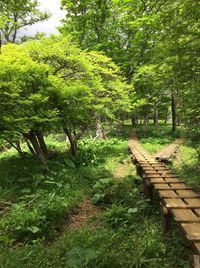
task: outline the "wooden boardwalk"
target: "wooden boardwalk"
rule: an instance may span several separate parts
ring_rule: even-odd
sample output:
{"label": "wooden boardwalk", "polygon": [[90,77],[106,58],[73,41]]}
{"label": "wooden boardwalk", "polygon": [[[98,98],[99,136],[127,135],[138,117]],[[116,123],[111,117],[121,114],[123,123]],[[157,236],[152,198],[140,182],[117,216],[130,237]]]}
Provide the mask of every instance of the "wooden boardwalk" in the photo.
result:
{"label": "wooden boardwalk", "polygon": [[144,196],[152,200],[153,196],[153,190],[157,192],[161,200],[161,214],[163,227],[165,232],[169,231],[170,227],[170,219],[173,218],[177,222],[178,222],[186,237],[191,243],[195,251],[195,255],[193,257],[193,263],[195,268],[200,268],[200,194],[196,192],[177,176],[167,167],[156,159],[142,148],[137,139],[135,131],[132,131],[128,146],[131,153],[133,161],[137,168],[137,173],[143,177],[143,190]]}
{"label": "wooden boardwalk", "polygon": [[163,148],[160,152],[156,153],[154,157],[158,160],[162,162],[168,161],[170,159],[175,155],[180,146],[183,141],[183,139],[179,138],[181,139],[177,139],[173,142],[167,146]]}

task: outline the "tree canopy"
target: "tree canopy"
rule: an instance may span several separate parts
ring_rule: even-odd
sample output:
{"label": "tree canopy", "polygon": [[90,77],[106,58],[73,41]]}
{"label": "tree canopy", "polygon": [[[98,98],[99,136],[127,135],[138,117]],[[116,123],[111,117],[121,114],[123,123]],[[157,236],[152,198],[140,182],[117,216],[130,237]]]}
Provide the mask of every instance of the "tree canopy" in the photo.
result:
{"label": "tree canopy", "polygon": [[14,43],[16,41],[19,30],[27,26],[33,25],[34,24],[40,21],[43,21],[49,18],[50,14],[48,12],[44,12],[40,11],[39,6],[39,1],[37,0],[16,0],[18,1],[12,0],[0,0],[0,39],[2,43],[2,41]]}
{"label": "tree canopy", "polygon": [[[77,149],[77,141],[81,136],[85,130],[94,125],[97,118],[101,117],[103,121],[115,120],[120,112],[129,112],[131,108],[130,95],[130,87],[125,83],[120,75],[119,68],[113,63],[111,59],[99,52],[89,52],[83,51],[71,43],[70,38],[64,37],[52,36],[52,37],[30,42],[23,45],[4,45],[0,56],[1,66],[0,76],[1,80],[0,86],[1,88],[0,97],[2,105],[1,108],[1,135],[8,139],[14,140],[22,136],[31,142],[35,150],[41,161],[45,162],[45,157],[49,154],[46,147],[42,138],[42,133],[59,129],[65,131],[69,139],[71,146],[71,151],[75,156]],[[37,145],[37,139],[42,143]]]}

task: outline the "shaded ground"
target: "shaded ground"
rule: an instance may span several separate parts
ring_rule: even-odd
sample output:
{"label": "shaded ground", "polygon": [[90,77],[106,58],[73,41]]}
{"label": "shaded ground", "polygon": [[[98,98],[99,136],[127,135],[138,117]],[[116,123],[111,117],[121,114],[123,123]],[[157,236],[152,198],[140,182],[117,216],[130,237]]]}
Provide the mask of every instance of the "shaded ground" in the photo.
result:
{"label": "shaded ground", "polygon": [[[85,199],[79,206],[77,212],[71,215],[69,220],[69,224],[67,227],[72,230],[78,229],[84,227],[92,218],[96,217],[98,218],[99,213],[101,212],[100,208],[94,205],[90,200],[91,199]],[[98,219],[96,219],[96,220],[91,223],[90,221],[90,223],[93,227],[98,226],[100,223]]]}

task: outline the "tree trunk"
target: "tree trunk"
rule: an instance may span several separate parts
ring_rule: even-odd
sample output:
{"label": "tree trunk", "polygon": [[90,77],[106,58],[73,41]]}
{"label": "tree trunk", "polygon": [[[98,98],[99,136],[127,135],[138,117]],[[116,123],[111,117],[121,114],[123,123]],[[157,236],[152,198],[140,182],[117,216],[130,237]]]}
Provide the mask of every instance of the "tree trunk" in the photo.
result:
{"label": "tree trunk", "polygon": [[33,156],[36,156],[36,154],[28,139],[26,137],[25,140],[30,151]]}
{"label": "tree trunk", "polygon": [[22,150],[20,145],[20,141],[16,142],[17,143],[12,143],[12,142],[6,139],[5,139],[11,146],[12,147],[16,149],[20,157],[23,157],[24,155],[23,151]]}
{"label": "tree trunk", "polygon": [[48,164],[46,162],[46,158],[44,153],[42,149],[41,149],[38,141],[35,134],[34,133],[30,133],[29,137],[29,141],[30,140],[35,151],[37,157],[40,162],[44,165]]}
{"label": "tree trunk", "polygon": [[168,108],[165,113],[164,123],[167,124],[168,118]]}
{"label": "tree trunk", "polygon": [[133,115],[131,119],[132,125],[133,127],[137,127],[138,123],[138,119],[136,115]]}
{"label": "tree trunk", "polygon": [[24,154],[21,148],[20,140],[16,142],[16,147],[20,157],[23,157],[24,155]]}
{"label": "tree trunk", "polygon": [[174,133],[176,132],[177,120],[176,108],[176,104],[175,93],[171,93],[171,100],[172,116],[172,132]]}
{"label": "tree trunk", "polygon": [[158,110],[156,106],[154,109],[153,121],[155,126],[158,126]]}
{"label": "tree trunk", "polygon": [[44,140],[44,137],[41,131],[36,131],[36,134],[40,147],[46,156],[48,157],[50,153],[49,152],[47,148],[46,144]]}
{"label": "tree trunk", "polygon": [[65,132],[69,140],[70,144],[70,151],[73,156],[76,156],[77,152],[77,145],[76,141],[73,137],[73,136],[68,128],[64,128],[64,132]]}
{"label": "tree trunk", "polygon": [[102,125],[101,117],[98,115],[94,116],[96,117],[96,138],[99,139],[105,139],[105,135],[103,130]]}
{"label": "tree trunk", "polygon": [[144,125],[147,126],[149,122],[149,118],[148,115],[145,115],[144,120]]}

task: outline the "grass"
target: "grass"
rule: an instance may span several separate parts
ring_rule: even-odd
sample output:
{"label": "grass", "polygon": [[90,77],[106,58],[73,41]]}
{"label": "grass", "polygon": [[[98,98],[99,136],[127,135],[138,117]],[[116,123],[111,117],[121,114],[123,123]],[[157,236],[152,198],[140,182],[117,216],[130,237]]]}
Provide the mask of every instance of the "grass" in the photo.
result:
{"label": "grass", "polygon": [[185,140],[184,144],[182,145],[176,155],[171,164],[176,174],[177,174],[185,181],[190,185],[196,187],[196,189],[200,191],[200,169],[198,155],[195,149],[193,148],[193,144],[191,144],[189,140]]}
{"label": "grass", "polygon": [[[142,190],[141,179],[135,175],[135,170],[130,160],[127,149],[127,143],[130,127],[126,126],[124,134],[120,138],[116,136],[104,141],[95,141],[84,139],[80,144],[80,149],[76,159],[70,157],[66,151],[67,146],[62,136],[51,136],[47,138],[48,144],[54,149],[58,151],[58,156],[53,160],[49,161],[49,174],[30,155],[23,159],[18,158],[14,149],[0,155],[0,178],[1,200],[5,202],[1,204],[0,234],[0,267],[4,268],[47,267],[92,267],[112,268],[128,267],[151,267],[155,268],[164,267],[168,268],[189,267],[188,260],[190,249],[179,229],[175,228],[170,237],[166,239],[162,234],[159,211],[159,202],[151,206],[142,198]],[[87,225],[76,230],[68,229],[68,223],[69,215],[73,214],[78,204],[86,198],[91,199],[101,210],[97,224],[94,218],[89,219],[93,223],[94,229]],[[119,180],[115,175],[120,170],[124,169]]]}
{"label": "grass", "polygon": [[175,135],[174,136],[171,132],[171,125],[165,124],[160,124],[159,126],[155,127],[154,125],[144,126],[139,126],[137,130],[139,140],[142,145],[146,150],[152,154],[155,154],[182,134],[182,130],[180,127]]}

